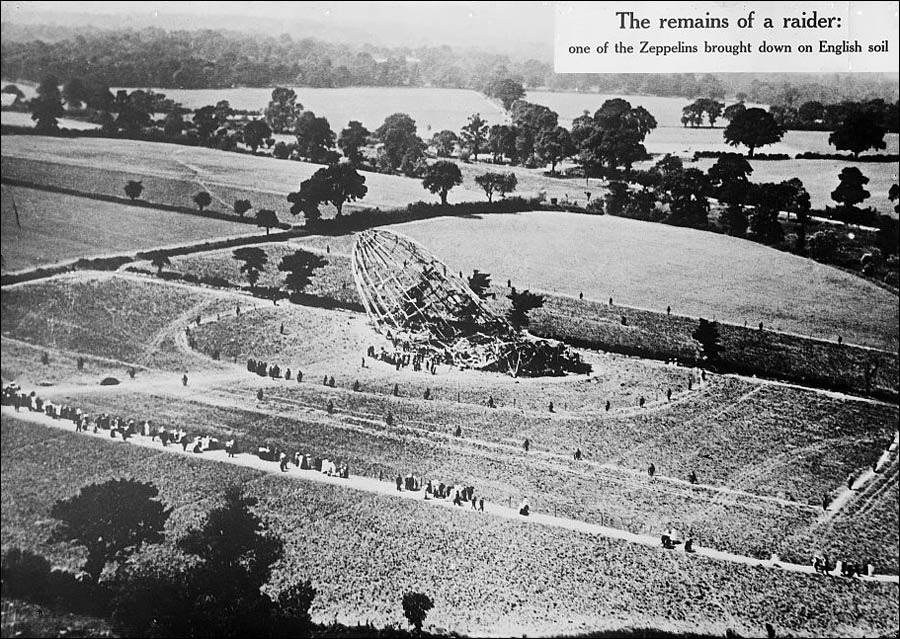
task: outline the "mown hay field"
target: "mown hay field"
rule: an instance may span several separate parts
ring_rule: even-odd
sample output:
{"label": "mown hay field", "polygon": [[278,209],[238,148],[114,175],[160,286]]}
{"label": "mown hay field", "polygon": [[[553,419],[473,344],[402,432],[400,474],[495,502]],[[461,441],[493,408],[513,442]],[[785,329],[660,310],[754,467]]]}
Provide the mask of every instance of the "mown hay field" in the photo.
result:
{"label": "mown hay field", "polygon": [[84,484],[124,475],[157,483],[165,500],[176,507],[170,531],[173,540],[215,503],[220,487],[235,482],[260,499],[259,509],[275,531],[285,537],[287,556],[273,576],[272,586],[279,590],[299,578],[310,578],[318,592],[312,612],[317,621],[403,623],[400,599],[407,589],[428,592],[436,603],[428,618],[428,625],[471,634],[509,635],[523,632],[547,634],[627,627],[641,627],[722,634],[727,626],[744,635],[757,636],[767,621],[786,633],[859,636],[888,633],[895,627],[898,587],[744,567],[577,533],[428,506],[416,502],[358,493],[339,487],[289,481],[263,473],[85,438],[3,418],[3,545],[15,543],[50,554],[57,563],[77,564],[79,556],[61,547],[49,547],[35,529],[49,530],[48,512],[55,500],[72,495]]}
{"label": "mown hay field", "polygon": [[[137,207],[33,189],[2,185],[2,223],[0,235],[4,272],[54,264],[65,260],[146,250],[156,247],[177,245],[207,239],[236,236],[261,232],[255,226],[222,220],[153,209]],[[21,226],[16,222],[14,206],[18,211]]]}

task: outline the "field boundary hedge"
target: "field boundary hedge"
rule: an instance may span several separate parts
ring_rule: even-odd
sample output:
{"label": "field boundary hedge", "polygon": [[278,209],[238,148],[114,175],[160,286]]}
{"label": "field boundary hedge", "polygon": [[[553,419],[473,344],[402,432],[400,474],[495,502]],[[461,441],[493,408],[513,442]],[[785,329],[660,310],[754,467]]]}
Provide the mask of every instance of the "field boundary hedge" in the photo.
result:
{"label": "field boundary hedge", "polygon": [[305,225],[312,233],[326,235],[341,235],[378,226],[390,225],[439,217],[454,217],[471,215],[516,213],[537,210],[545,207],[540,198],[511,197],[491,202],[463,202],[445,205],[440,203],[419,201],[409,204],[404,208],[400,207],[387,209],[373,208],[361,208],[339,217],[321,220]]}
{"label": "field boundary hedge", "polygon": [[292,228],[283,232],[242,236],[213,241],[199,241],[169,249],[149,249],[127,254],[70,260],[52,266],[40,267],[0,276],[0,286],[6,286],[50,277],[71,271],[84,270],[115,271],[125,264],[141,260],[149,260],[159,252],[169,257],[249,245],[283,241],[308,234],[305,230]]}
{"label": "field boundary hedge", "polygon": [[[153,209],[233,222],[258,226],[255,219],[210,210],[202,211],[198,209],[182,206],[151,202],[144,200],[132,200],[128,198],[83,191],[64,187],[42,184],[14,178],[2,177],[0,182],[7,185],[61,194],[147,209]],[[286,229],[291,227],[285,223],[278,223],[277,228]]]}
{"label": "field boundary hedge", "polygon": [[[716,369],[720,372],[756,376],[846,393],[869,396],[895,403],[900,397],[900,361],[897,353],[784,333],[717,322],[721,355]],[[545,294],[545,307],[532,312],[531,330],[535,335],[563,341],[577,346],[666,361],[675,360],[688,366],[709,366],[702,360],[698,344],[691,336],[698,324],[698,319],[643,309]]]}
{"label": "field boundary hedge", "polygon": [[694,151],[693,159],[720,158],[725,156],[736,155],[751,160],[769,161],[802,160],[836,160],[863,163],[895,163],[900,161],[900,154],[876,154],[862,155],[855,157],[851,154],[833,153],[805,152],[797,153],[792,158],[789,154],[779,153],[755,153],[752,157],[732,151],[701,151]]}

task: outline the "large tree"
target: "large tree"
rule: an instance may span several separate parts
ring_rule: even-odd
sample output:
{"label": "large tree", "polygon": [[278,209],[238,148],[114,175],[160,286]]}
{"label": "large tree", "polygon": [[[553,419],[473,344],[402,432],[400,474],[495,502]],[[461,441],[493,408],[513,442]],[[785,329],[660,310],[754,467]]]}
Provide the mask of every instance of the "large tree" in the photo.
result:
{"label": "large tree", "polygon": [[425,147],[424,142],[418,137],[416,123],[410,116],[404,113],[396,113],[387,117],[384,122],[375,132],[375,136],[383,143],[382,151],[382,162],[387,169],[394,170],[398,169],[405,161],[414,162],[413,156],[420,156]]}
{"label": "large tree", "polygon": [[254,154],[257,150],[261,146],[272,136],[272,130],[265,120],[261,119],[257,119],[249,121],[245,124],[242,130],[242,139],[245,145],[249,146]]}
{"label": "large tree", "polygon": [[498,125],[491,126],[489,133],[487,144],[495,163],[500,162],[504,156],[514,161],[516,157],[516,148],[515,144],[516,136],[516,131],[514,127],[507,125]]}
{"label": "large tree", "polygon": [[248,282],[253,290],[259,279],[260,273],[264,270],[268,260],[268,254],[262,248],[256,247],[244,247],[236,249],[233,253],[234,260],[241,261],[240,272],[246,274]]}
{"label": "large tree", "polygon": [[703,121],[704,111],[701,99],[698,99],[682,108],[682,113],[681,122],[683,126],[699,127]]}
{"label": "large tree", "polygon": [[64,84],[62,92],[69,109],[80,109],[87,99],[88,95],[88,89],[86,85],[81,79],[76,77],[71,79]]}
{"label": "large tree", "polygon": [[749,203],[751,184],[748,179],[753,170],[751,166],[744,157],[736,154],[729,154],[719,157],[708,171],[708,175],[713,194],[726,208],[720,217],[720,223],[723,229],[727,234],[740,237],[745,235],[749,221],[745,208]]}
{"label": "large tree", "polygon": [[886,143],[884,139],[886,129],[878,123],[872,115],[863,111],[855,111],[846,117],[834,131],[829,135],[828,142],[838,150],[850,150],[855,158],[858,157],[859,153],[870,149],[881,150],[886,149]]}
{"label": "large tree", "polygon": [[784,238],[784,230],[779,220],[780,212],[784,210],[787,205],[787,191],[780,184],[772,183],[761,183],[752,185],[750,198],[753,206],[750,218],[749,228],[755,240],[768,244],[776,244]]}
{"label": "large tree", "polygon": [[579,161],[588,175],[604,166],[614,170],[622,166],[628,174],[633,163],[648,158],[643,142],[647,134],[658,126],[654,117],[642,107],[632,107],[628,101],[618,98],[606,101],[592,116],[582,116],[574,123],[572,136],[580,146]]}
{"label": "large tree", "polygon": [[429,165],[422,180],[423,186],[432,193],[438,194],[443,205],[447,205],[447,195],[452,188],[462,183],[462,175],[460,169],[454,162],[442,160]]}
{"label": "large tree", "polygon": [[99,484],[94,484],[84,487],[74,497],[56,502],[49,513],[51,517],[61,522],[52,533],[50,542],[75,542],[85,547],[88,553],[84,570],[95,583],[99,581],[104,567],[111,562],[121,562],[143,545],[161,542],[164,538],[164,528],[171,512],[158,498],[158,490],[151,484],[128,480],[112,480]]}
{"label": "large tree", "polygon": [[[558,120],[558,114],[544,106],[520,100],[513,104],[511,111],[511,117],[516,133],[516,156],[520,159],[534,161],[537,150],[537,139],[546,131],[554,130],[557,126]],[[553,138],[552,133],[547,142]]]}
{"label": "large tree", "polygon": [[783,137],[785,131],[775,120],[771,114],[760,108],[748,108],[735,115],[724,130],[723,135],[726,142],[732,146],[744,145],[749,148],[748,156],[752,158],[756,148],[777,142]]}
{"label": "large tree", "polygon": [[336,208],[338,217],[342,215],[342,207],[346,202],[361,199],[366,195],[368,189],[365,185],[366,179],[350,163],[340,163],[318,169],[310,178],[302,182],[299,191],[288,194],[287,200],[292,203],[291,214],[296,215],[302,212],[309,222],[320,218],[318,208],[321,204],[330,203]]}
{"label": "large tree", "polygon": [[667,221],[671,224],[701,229],[706,228],[709,209],[709,202],[706,194],[709,189],[709,182],[707,176],[700,170],[692,168],[681,171],[673,172],[664,180],[660,190],[663,194],[662,200],[669,204],[670,212]]}
{"label": "large tree", "polygon": [[197,557],[199,562],[194,569],[193,580],[198,590],[193,617],[198,633],[211,637],[228,637],[255,636],[260,634],[260,625],[270,618],[272,613],[272,602],[260,589],[268,582],[272,566],[283,557],[283,542],[268,531],[264,522],[253,510],[257,503],[257,499],[243,495],[239,488],[233,486],[226,489],[223,503],[210,512],[201,526],[190,529],[178,543],[181,550]]}
{"label": "large tree", "polygon": [[522,83],[517,80],[509,78],[502,78],[493,81],[489,84],[485,92],[489,97],[493,97],[500,100],[504,109],[508,111],[514,103],[524,97],[525,93]]}
{"label": "large tree", "polygon": [[368,144],[368,138],[371,134],[367,128],[363,126],[360,122],[354,120],[349,122],[347,127],[341,131],[337,141],[337,146],[352,165],[357,166],[364,160],[360,150]]}
{"label": "large tree", "polygon": [[193,196],[192,199],[197,206],[200,211],[203,211],[205,207],[209,206],[212,202],[212,198],[210,194],[206,191],[200,191]]}
{"label": "large tree", "polygon": [[794,214],[798,225],[795,246],[795,250],[801,254],[805,253],[807,229],[810,219],[811,201],[810,196],[800,179],[795,177],[780,183],[779,187],[782,195],[783,209],[788,215],[790,220],[790,213]]}
{"label": "large tree", "polygon": [[128,94],[124,89],[117,92],[113,108],[117,113],[115,120],[116,128],[129,134],[133,135],[152,124],[152,120],[148,102],[135,92]]}
{"label": "large tree", "polygon": [[273,131],[279,133],[293,133],[298,116],[303,109],[303,105],[297,102],[297,95],[293,89],[282,87],[277,87],[272,91],[271,99],[264,113],[266,120]]}
{"label": "large tree", "polygon": [[452,130],[443,130],[434,134],[431,141],[431,145],[435,148],[436,152],[439,157],[450,157],[455,150],[459,139],[457,135]]}
{"label": "large tree", "polygon": [[464,146],[470,150],[475,161],[478,161],[478,154],[484,149],[488,136],[488,125],[486,121],[482,119],[479,113],[469,115],[467,124],[463,126],[460,133],[460,137]]}
{"label": "large tree", "polygon": [[747,107],[743,102],[737,102],[725,108],[722,115],[726,120],[730,122],[734,120],[734,118],[746,111]]}
{"label": "large tree", "polygon": [[256,220],[257,226],[264,227],[266,230],[266,235],[268,235],[271,229],[279,224],[279,222],[276,211],[271,209],[261,208],[256,211]]}
{"label": "large tree", "polygon": [[535,150],[538,157],[542,162],[551,164],[551,174],[555,173],[556,165],[561,161],[573,155],[577,150],[572,142],[568,131],[559,125],[554,128],[547,128],[540,131],[535,141]]}
{"label": "large tree", "polygon": [[844,167],[839,175],[839,184],[835,190],[831,192],[831,198],[841,206],[845,211],[845,220],[850,221],[855,217],[852,213],[857,208],[855,207],[869,197],[870,193],[863,187],[869,182],[869,178],[862,174],[860,170],[856,167]]}
{"label": "large tree", "polygon": [[297,141],[297,151],[300,156],[306,158],[312,162],[323,163],[330,163],[340,157],[333,150],[335,146],[335,136],[326,118],[317,116],[311,111],[304,111],[298,118],[294,130]]}
{"label": "large tree", "polygon": [[58,81],[55,76],[46,76],[36,90],[36,95],[31,101],[32,118],[36,123],[36,131],[47,133],[59,132],[58,119],[64,115],[64,110]]}
{"label": "large tree", "polygon": [[326,265],[327,260],[313,253],[300,249],[293,253],[283,256],[278,266],[278,270],[286,272],[285,285],[292,295],[302,293],[309,284],[314,271]]}
{"label": "large tree", "polygon": [[491,172],[487,172],[474,178],[474,180],[484,191],[490,203],[494,193],[500,193],[502,197],[505,197],[506,193],[511,192],[517,187],[517,178],[515,174],[511,172],[507,173]]}

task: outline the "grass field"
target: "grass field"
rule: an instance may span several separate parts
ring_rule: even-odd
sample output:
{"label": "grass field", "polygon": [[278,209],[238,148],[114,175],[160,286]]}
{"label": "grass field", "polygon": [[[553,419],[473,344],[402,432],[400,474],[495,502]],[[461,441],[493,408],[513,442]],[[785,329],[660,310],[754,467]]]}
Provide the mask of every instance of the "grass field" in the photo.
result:
{"label": "grass field", "polygon": [[[0,124],[12,126],[25,127],[35,127],[35,121],[31,118],[31,113],[7,111],[3,110],[0,114]],[[77,131],[98,129],[101,125],[88,122],[63,117],[58,119],[59,128]]]}
{"label": "grass field", "polygon": [[[82,277],[17,287],[4,293],[4,332],[47,349],[58,348],[176,371],[190,368],[194,381],[215,364],[227,376],[192,394],[191,386],[174,397],[154,383],[143,395],[140,382],[82,397],[84,381],[52,350],[55,378],[76,386],[47,393],[84,406],[90,413],[127,411],[158,422],[207,429],[222,437],[271,438],[327,456],[340,455],[370,474],[410,469],[435,477],[463,478],[484,488],[489,499],[499,501],[532,495],[536,506],[594,522],[610,516],[624,528],[649,531],[674,521],[714,546],[766,557],[774,540],[799,535],[810,523],[807,512],[739,499],[723,499],[684,486],[673,492],[638,478],[651,460],[663,475],[683,479],[694,470],[709,485],[816,503],[822,493],[842,485],[847,475],[870,464],[889,439],[897,420],[896,409],[827,398],[812,392],[723,379],[687,392],[687,370],[622,357],[586,354],[597,374],[556,380],[517,380],[497,375],[440,371],[439,376],[419,375],[372,361],[359,366],[366,345],[378,342],[359,314],[285,305],[234,315],[235,298],[214,299],[197,289],[107,275],[95,280]],[[176,340],[193,317],[222,309],[230,316],[190,330],[200,349],[237,365],[201,361]],[[305,382],[261,379],[243,369],[247,356],[303,371]],[[35,377],[43,372],[36,349],[4,347],[4,376],[25,370]],[[570,465],[575,447],[582,448],[591,463]],[[521,456],[521,441],[530,438],[538,458]],[[330,399],[339,415],[336,423],[322,411]],[[387,429],[382,420],[389,409],[398,423]],[[336,377],[335,389],[321,385],[322,376]],[[263,403],[253,399],[260,384],[266,393]],[[639,394],[650,400],[646,410],[637,408]],[[892,565],[882,550],[876,557],[880,565]],[[494,396],[498,409],[485,408],[486,398]],[[675,392],[671,404],[664,399],[667,387]],[[550,400],[557,406],[555,415],[546,410]],[[354,381],[360,381],[360,393],[350,390]],[[461,441],[450,435],[459,425]],[[427,387],[434,399],[421,399]]]}
{"label": "grass field", "polygon": [[[35,345],[114,359],[126,364],[149,365],[179,369],[181,362],[175,350],[173,341],[191,319],[202,313],[216,312],[223,303],[219,298],[202,290],[160,284],[152,281],[138,282],[110,274],[99,274],[92,276],[60,279],[4,290],[2,300],[3,335]],[[226,304],[230,310],[234,308],[230,301]],[[171,355],[177,357],[173,362],[167,358]]]}
{"label": "grass field", "polygon": [[611,298],[621,304],[659,310],[671,305],[673,313],[755,326],[760,320],[769,328],[833,340],[841,334],[846,342],[896,349],[898,316],[897,296],[844,272],[754,243],[725,236],[607,216],[590,216],[553,212],[485,216],[480,219],[445,218],[402,224],[390,228],[414,238],[453,268],[470,274],[474,268],[490,273],[497,284],[510,279],[514,287],[549,291],[601,301]]}
{"label": "grass field", "polygon": [[261,499],[259,507],[274,530],[286,538],[287,556],[272,578],[273,587],[281,588],[298,576],[309,577],[318,592],[312,611],[316,621],[374,621],[378,626],[403,622],[398,599],[405,590],[424,590],[437,602],[427,619],[430,625],[478,635],[543,634],[629,627],[722,633],[727,626],[744,635],[757,636],[767,621],[786,633],[859,636],[888,633],[896,622],[897,587],[746,568],[585,535],[426,506],[413,502],[355,493],[344,488],[285,481],[262,473],[96,441],[3,418],[3,547],[14,543],[52,555],[55,562],[73,564],[81,558],[60,547],[47,547],[33,529],[50,525],[46,515],[55,500],[73,494],[83,484],[121,475],[157,482],[166,501],[176,507],[170,532],[174,538],[212,504],[221,486],[236,482]]}
{"label": "grass field", "polygon": [[[212,149],[135,141],[85,138],[73,139],[32,136],[5,136],[2,153],[5,176],[9,161],[23,159],[63,166],[44,168],[33,164],[10,170],[10,176],[28,180],[33,171],[41,176],[35,182],[65,180],[68,166],[97,171],[90,182],[95,188],[121,196],[125,181],[123,171],[130,176],[148,176],[190,182],[192,193],[204,186],[218,202],[213,208],[229,210],[235,198],[248,198],[255,207],[266,206],[276,210],[283,221],[296,220],[288,212],[290,206],[285,198],[288,193],[297,190],[301,182],[319,169],[320,165],[224,152]],[[437,197],[424,189],[420,180],[365,172],[368,192],[364,200],[346,205],[347,210],[357,207],[377,207],[384,208],[405,207],[408,203],[419,200],[438,201]],[[160,189],[141,195],[144,199],[191,206],[192,202],[179,191],[175,202]],[[457,202],[467,200],[484,201],[484,193],[456,188],[451,193],[448,201]],[[184,186],[174,185],[182,191]]]}
{"label": "grass field", "polygon": [[[257,233],[259,229],[249,225],[202,217],[99,201],[86,198],[2,185],[2,236],[3,269],[12,271],[32,267],[49,265],[60,261],[127,251],[143,250],[211,238]],[[17,225],[13,208],[15,203],[22,226]]]}

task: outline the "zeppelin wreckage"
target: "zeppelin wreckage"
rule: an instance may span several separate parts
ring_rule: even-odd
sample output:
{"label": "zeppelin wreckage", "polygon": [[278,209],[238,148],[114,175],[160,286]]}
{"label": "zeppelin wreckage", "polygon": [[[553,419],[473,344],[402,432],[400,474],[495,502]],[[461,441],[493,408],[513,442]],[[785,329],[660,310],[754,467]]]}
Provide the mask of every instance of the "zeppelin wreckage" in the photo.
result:
{"label": "zeppelin wreckage", "polygon": [[448,270],[447,266],[410,238],[388,231],[373,229],[361,233],[355,243],[352,254],[353,277],[366,311],[376,330],[391,341],[396,349],[415,352],[457,367],[508,373],[513,376],[563,375],[568,372],[588,372],[591,368],[565,344],[536,338],[514,327],[504,318],[489,308],[469,287],[466,281]]}

